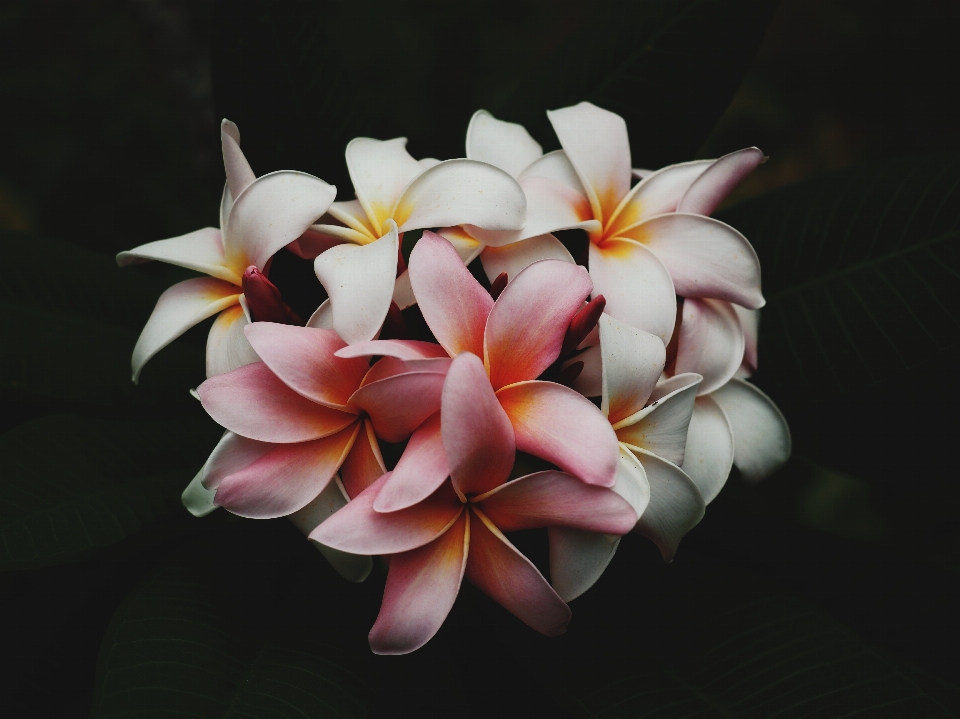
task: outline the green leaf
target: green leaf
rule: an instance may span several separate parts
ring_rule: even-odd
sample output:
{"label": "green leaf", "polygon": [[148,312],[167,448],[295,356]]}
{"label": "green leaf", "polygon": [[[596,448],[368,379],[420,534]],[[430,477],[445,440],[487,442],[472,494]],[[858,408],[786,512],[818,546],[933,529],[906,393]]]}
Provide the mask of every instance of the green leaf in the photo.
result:
{"label": "green leaf", "polygon": [[208,418],[171,419],[156,421],[111,420],[67,415],[53,415],[23,423],[0,436],[0,455],[4,462],[4,486],[0,509],[0,570],[54,565],[76,559],[132,535],[160,515],[179,507],[179,495],[201,466],[218,439],[220,431]]}
{"label": "green leaf", "polygon": [[958,344],[960,316],[952,302],[960,275],[960,182],[957,178],[960,158],[954,155],[901,159],[874,166],[834,173],[742,204],[723,213],[721,218],[745,234],[760,256],[767,305],[760,314],[760,370],[763,382],[778,400],[782,397],[804,401],[829,398],[856,389],[900,382]]}

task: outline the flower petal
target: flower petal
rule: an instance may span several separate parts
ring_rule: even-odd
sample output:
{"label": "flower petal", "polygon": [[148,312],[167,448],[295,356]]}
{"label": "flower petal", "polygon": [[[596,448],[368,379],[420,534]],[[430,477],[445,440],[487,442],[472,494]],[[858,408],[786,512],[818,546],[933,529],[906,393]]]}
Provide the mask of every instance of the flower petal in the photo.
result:
{"label": "flower petal", "polygon": [[659,214],[675,212],[684,194],[694,181],[708,168],[713,164],[714,160],[699,160],[668,166],[650,174],[634,187],[624,199],[615,216],[608,225],[608,234],[619,234],[619,230]]}
{"label": "flower petal", "polygon": [[178,237],[151,242],[121,253],[116,256],[117,262],[120,267],[151,261],[159,261],[191,269],[223,280],[239,286],[241,281],[241,275],[226,267],[221,232],[209,226]]}
{"label": "flower petal", "polygon": [[184,490],[181,496],[181,501],[184,507],[194,516],[199,518],[209,514],[218,508],[214,501],[215,492],[204,487],[202,483],[203,469],[201,469]]}
{"label": "flower petal", "polygon": [[419,548],[393,555],[391,559],[381,607],[376,622],[369,634],[370,647],[375,654],[386,655],[406,654],[420,648],[436,634],[452,607],[458,594],[466,566],[470,536],[470,512],[463,512],[453,526],[437,539]]}
{"label": "flower petal", "polygon": [[[366,237],[369,242],[377,239],[380,235],[372,225],[369,217],[361,202],[357,200],[333,202],[328,210],[328,214],[354,231]],[[387,207],[392,206],[392,202],[397,198],[393,197]],[[401,190],[404,185],[400,185]],[[400,196],[398,191],[396,196]]]}
{"label": "flower petal", "polygon": [[385,379],[413,372],[429,372],[446,374],[452,361],[449,357],[403,360],[393,357],[385,356],[376,361],[364,377],[360,387]]}
{"label": "flower petal", "polygon": [[760,288],[760,263],[753,246],[736,230],[720,221],[694,214],[670,213],[654,217],[619,232],[619,236],[641,242],[653,252],[670,272],[678,295],[686,297],[706,297],[730,301],[755,309],[765,304]]}
{"label": "flower petal", "polygon": [[488,279],[492,282],[502,273],[506,273],[509,281],[514,279],[522,270],[535,262],[545,259],[559,260],[573,264],[574,260],[567,249],[557,238],[550,234],[544,234],[500,247],[485,247],[480,255],[481,262]]}
{"label": "flower petal", "polygon": [[751,147],[728,154],[715,161],[687,190],[677,208],[677,212],[693,213],[703,215],[710,215],[729,193],[751,172],[764,161],[764,155],[757,147]]}
{"label": "flower petal", "polygon": [[470,547],[465,576],[473,584],[535,630],[548,636],[556,636],[565,632],[571,616],[571,611],[531,562],[518,551],[483,513],[473,508],[474,516],[471,522]]}
{"label": "flower petal", "polygon": [[617,439],[609,423],[590,401],[570,388],[550,382],[529,381],[510,385],[499,390],[496,394],[514,429],[517,449],[542,458],[588,483],[606,487],[614,486],[618,459]]}
{"label": "flower petal", "polygon": [[239,273],[252,264],[263,270],[268,260],[283,247],[297,239],[320,217],[327,211],[336,194],[336,188],[309,174],[292,171],[278,171],[259,177],[241,194],[237,196],[227,221],[223,239],[227,265]]}
{"label": "flower petal", "polygon": [[615,424],[643,408],[663,371],[666,355],[665,347],[661,338],[625,324],[605,313],[599,320],[600,344],[602,360],[602,378],[603,386],[601,410],[608,418],[611,424]]}
{"label": "flower petal", "polygon": [[346,162],[358,201],[365,211],[369,222],[378,237],[387,231],[386,222],[406,186],[425,170],[406,150],[407,139],[402,137],[384,141],[361,137],[351,140],[346,149]]}
{"label": "flower petal", "polygon": [[770,475],[786,462],[792,452],[792,441],[789,427],[783,414],[768,396],[750,383],[737,379],[732,380],[709,396],[723,409],[732,428],[734,444],[734,461],[745,481],[755,483]]}
{"label": "flower petal", "polygon": [[348,344],[367,341],[375,338],[383,324],[391,303],[396,275],[399,243],[396,226],[389,221],[390,231],[379,239],[364,246],[346,244],[334,247],[316,258],[314,266],[316,275],[328,293],[332,307],[333,327]]}
{"label": "flower petal", "polygon": [[457,251],[458,254],[465,265],[469,265],[484,249],[483,243],[474,238],[465,231],[460,226],[442,228],[437,231],[439,235],[450,242]]}
{"label": "flower petal", "polygon": [[368,419],[364,419],[363,429],[348,454],[340,470],[345,493],[349,497],[355,497],[370,486],[387,472],[386,467],[374,432],[372,423]]}
{"label": "flower petal", "polygon": [[416,371],[396,375],[365,384],[350,397],[350,404],[363,410],[369,415],[377,436],[388,442],[400,442],[405,440],[427,419],[440,408],[446,372]]}
{"label": "flower petal", "polygon": [[758,367],[758,349],[759,310],[750,310],[733,303],[732,307],[737,315],[744,333],[745,345],[743,360],[737,374],[741,378],[747,378],[756,372]]}
{"label": "flower petal", "polygon": [[564,367],[575,362],[583,362],[583,368],[580,373],[570,386],[579,393],[587,397],[602,397],[602,365],[601,346],[597,344],[572,357],[564,363]]}
{"label": "flower petal", "polygon": [[[346,494],[335,477],[316,498],[303,508],[287,517],[307,537],[321,523],[347,504]],[[313,540],[309,540],[345,580],[352,582],[363,582],[372,571],[372,560],[369,556],[347,553],[322,544]]]}
{"label": "flower petal", "polygon": [[212,377],[199,386],[197,390],[206,411],[222,426],[245,437],[262,441],[284,443],[300,442],[329,436],[345,428],[356,420],[356,415],[325,407],[306,399],[289,388],[263,363],[255,363],[240,368],[229,373]]}
{"label": "flower petal", "polygon": [[406,447],[389,480],[384,484],[373,505],[375,510],[381,512],[391,512],[411,506],[423,500],[435,491],[450,474],[441,433],[440,413],[436,413],[426,421],[412,434]]}
{"label": "flower petal", "polygon": [[648,452],[637,450],[636,455],[643,467],[649,484],[650,502],[640,518],[635,531],[653,541],[659,548],[664,561],[669,562],[673,560],[680,541],[703,517],[705,504],[697,485],[677,466]]}
{"label": "flower petal", "polygon": [[589,249],[590,275],[594,285],[594,296],[602,294],[606,300],[605,312],[626,324],[656,335],[666,344],[672,335],[676,317],[676,295],[670,274],[657,257],[640,243],[625,239],[613,239],[605,242],[602,248],[591,242]]}
{"label": "flower petal", "polygon": [[495,389],[521,381],[535,379],[557,359],[566,332],[572,318],[582,307],[592,288],[589,273],[580,266],[556,260],[543,260],[532,264],[520,272],[505,288],[494,305],[487,319],[484,337],[484,363],[489,372],[490,382]]}
{"label": "flower petal", "polygon": [[221,123],[221,138],[222,150],[225,172],[230,193],[233,198],[239,197],[241,193],[255,181],[256,177],[240,148],[240,133],[236,124],[224,118]]}
{"label": "flower petal", "polygon": [[390,478],[387,473],[312,532],[310,538],[332,547],[352,553],[369,555],[394,554],[411,550],[429,543],[448,530],[460,516],[463,506],[449,483],[444,484],[432,495],[425,500],[411,507],[394,512],[384,513],[376,512],[373,508],[373,503],[382,486]]}
{"label": "flower petal", "polygon": [[522,125],[499,120],[485,110],[478,110],[472,117],[468,127],[466,139],[466,158],[494,165],[516,178],[525,169],[542,155],[542,147],[533,139]]}
{"label": "flower petal", "polygon": [[448,358],[447,352],[439,345],[434,343],[414,340],[372,340],[346,346],[336,352],[336,356],[344,358],[379,356],[390,357],[406,361],[435,358]]}
{"label": "flower petal", "polygon": [[683,384],[635,414],[614,425],[618,440],[634,448],[647,450],[679,465],[683,463],[688,428],[701,377],[691,373],[682,375],[686,380]]}
{"label": "flower petal", "polygon": [[259,357],[244,335],[244,329],[249,324],[241,306],[238,304],[221,311],[209,331],[206,347],[206,376],[209,377],[231,371],[245,365],[261,361]]}
{"label": "flower petal", "polygon": [[566,153],[562,150],[557,150],[546,154],[534,162],[523,171],[518,179],[522,182],[525,178],[536,177],[554,180],[579,193],[589,205],[586,191],[578,176],[577,172]]}
{"label": "flower petal", "polygon": [[494,304],[493,300],[465,267],[451,244],[435,233],[426,230],[411,253],[409,267],[411,283],[424,319],[438,341],[452,358],[465,351],[482,357],[484,329],[489,314]]}
{"label": "flower petal", "polygon": [[516,447],[511,424],[491,386],[479,357],[469,353],[463,353],[455,358],[447,373],[442,396],[442,437],[450,473],[455,487],[462,495],[481,494],[505,482],[513,466]]}
{"label": "flower petal", "polygon": [[682,469],[698,487],[705,504],[709,504],[719,493],[726,482],[733,464],[734,454],[734,439],[730,423],[720,405],[709,395],[697,397],[688,430]]}
{"label": "flower petal", "polygon": [[549,470],[524,476],[506,483],[475,499],[475,503],[492,522],[504,532],[547,527],[568,527],[609,534],[623,535],[632,530],[637,520],[637,514],[629,503],[612,490],[587,484],[566,473]]}
{"label": "flower petal", "polygon": [[215,491],[225,477],[240,471],[252,464],[269,452],[275,445],[268,442],[262,442],[242,437],[230,431],[226,431],[210,455],[202,470],[202,484],[207,490]]}
{"label": "flower petal", "polygon": [[504,171],[491,165],[467,159],[453,159],[442,162],[419,175],[404,189],[393,212],[393,216],[402,232],[414,229],[468,224],[491,230],[517,230],[524,226],[526,215],[526,199],[523,191],[516,180]]}
{"label": "flower petal", "polygon": [[286,246],[286,248],[302,259],[314,260],[319,255],[331,248],[342,244],[348,240],[341,236],[343,228],[337,228],[333,233],[326,231],[329,226],[315,224],[305,230],[301,236]]}
{"label": "flower petal", "polygon": [[698,391],[702,395],[707,394],[724,385],[737,371],[744,355],[745,339],[738,317],[729,303],[717,300],[686,298],[683,303],[682,318],[679,328],[675,373],[696,372],[704,377]]}
{"label": "flower petal", "polygon": [[308,320],[305,326],[316,329],[328,329],[333,330],[333,312],[332,305],[329,298],[320,303],[321,304]]}
{"label": "flower petal", "polygon": [[548,531],[550,572],[551,584],[560,597],[566,602],[576,599],[596,583],[611,561],[620,543],[621,536],[591,532],[563,527],[550,527]]}
{"label": "flower petal", "polygon": [[332,408],[345,410],[350,397],[360,385],[370,366],[364,358],[346,359],[336,356],[335,352],[347,346],[335,331],[264,322],[255,322],[246,329],[247,339],[273,373],[297,393],[315,402]]}
{"label": "flower petal", "polygon": [[631,169],[630,148],[626,124],[620,116],[584,101],[577,105],[546,113],[564,149],[586,190],[596,219],[606,223],[621,200],[630,190]]}
{"label": "flower petal", "polygon": [[143,367],[154,355],[187,330],[207,318],[237,303],[240,293],[237,286],[218,279],[203,277],[186,280],[170,287],[161,295],[137,342],[132,355],[132,379],[136,383]]}

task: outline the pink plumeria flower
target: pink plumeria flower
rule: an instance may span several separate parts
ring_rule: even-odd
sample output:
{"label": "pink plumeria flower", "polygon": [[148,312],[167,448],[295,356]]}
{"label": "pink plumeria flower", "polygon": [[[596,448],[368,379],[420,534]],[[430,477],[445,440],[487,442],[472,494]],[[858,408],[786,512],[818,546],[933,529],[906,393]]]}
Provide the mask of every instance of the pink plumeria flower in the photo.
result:
{"label": "pink plumeria flower", "polygon": [[[524,225],[527,204],[522,190],[512,177],[495,167],[468,159],[416,161],[405,149],[406,137],[383,141],[357,137],[347,145],[346,159],[357,200],[332,203],[328,213],[344,225],[317,224],[299,242],[299,254],[315,258],[315,272],[329,294],[329,305],[320,311],[329,314],[329,324],[350,344],[371,340],[377,336],[393,299],[398,266],[399,234],[410,230],[466,223],[470,223],[496,230],[516,229]],[[321,324],[319,318],[310,324]]]}
{"label": "pink plumeria flower", "polygon": [[[446,354],[466,369],[448,377],[443,389],[442,423],[436,418],[415,431],[400,462],[378,496],[376,510],[396,511],[425,499],[443,483],[451,471],[484,475],[512,467],[516,449],[537,456],[592,485],[613,486],[618,462],[617,440],[608,422],[592,403],[570,387],[536,379],[557,360],[567,329],[591,290],[589,277],[582,267],[548,259],[528,266],[503,291],[495,301],[472,276],[448,241],[428,230],[411,253],[410,276],[424,319]],[[353,345],[337,352],[340,357],[379,355],[414,361],[437,348],[434,344],[396,340],[375,341]]]}
{"label": "pink plumeria flower", "polygon": [[[625,324],[604,314],[599,321],[599,344],[570,360],[584,362],[585,367],[572,386],[590,396],[601,396],[601,410],[615,430],[620,448],[620,462],[614,489],[631,503],[640,518],[635,530],[656,543],[666,561],[672,561],[681,538],[702,519],[705,505],[698,487],[682,469],[688,429],[701,376],[694,373],[680,374],[658,385],[666,360],[665,348],[660,338]],[[620,538],[566,529],[550,529],[550,557],[551,579],[560,596],[569,602],[590,588],[610,562]]]}
{"label": "pink plumeria flower", "polygon": [[239,131],[232,122],[224,120],[221,126],[221,138],[227,179],[220,208],[220,229],[204,228],[179,237],[152,242],[117,255],[119,266],[155,260],[177,265],[209,275],[177,283],[162,294],[135,347],[132,360],[134,382],[149,359],[192,326],[213,315],[219,314],[208,335],[205,373],[210,377],[256,361],[257,357],[244,338],[243,331],[248,321],[243,309],[244,273],[253,268],[246,281],[259,288],[265,280],[262,273],[275,253],[298,237],[329,208],[336,194],[336,188],[309,174],[292,171],[278,171],[256,178],[239,147]]}

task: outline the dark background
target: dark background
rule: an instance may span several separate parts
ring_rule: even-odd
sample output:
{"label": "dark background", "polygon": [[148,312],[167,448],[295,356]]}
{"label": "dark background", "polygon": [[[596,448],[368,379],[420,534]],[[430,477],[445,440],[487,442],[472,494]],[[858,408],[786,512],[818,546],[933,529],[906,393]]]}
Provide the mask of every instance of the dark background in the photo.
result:
{"label": "dark background", "polygon": [[[342,152],[350,136],[407,137],[414,156],[460,156],[467,122],[481,96],[498,117],[524,122],[547,151],[557,146],[543,115],[511,116],[511,64],[564,48],[584,25],[598,27],[596,53],[606,37],[631,31],[610,21],[634,3],[585,4],[574,2],[465,3],[454,15],[443,2],[396,2],[380,13],[376,3],[208,3],[191,1],[63,2],[4,0],[0,13],[0,229],[68,241],[104,255],[215,223],[223,179],[217,124],[223,115],[239,123],[245,151],[257,175],[285,167],[313,172],[351,195]],[[916,670],[916,683],[939,696],[947,713],[960,711],[956,577],[960,564],[955,461],[956,350],[924,363],[900,383],[844,396],[860,413],[833,415],[830,402],[783,404],[797,441],[797,457],[780,475],[751,490],[733,478],[669,567],[638,537],[628,538],[599,586],[578,601],[563,656],[619,656],[614,641],[624,622],[643,640],[629,651],[682,655],[700,631],[698,608],[721,596],[750,598],[755,584],[784,593],[838,621],[881,655]],[[956,44],[960,4],[788,0],[775,7],[751,6],[732,22],[754,24],[758,40],[690,73],[714,111],[692,119],[680,113],[687,93],[639,86],[629,98],[634,165],[653,167],[757,144],[771,157],[730,198],[730,205],[825,173],[910,154],[960,151]],[[111,618],[132,588],[186,552],[193,565],[211,566],[235,589],[223,615],[255,637],[276,620],[269,607],[294,598],[286,621],[336,606],[348,615],[340,624],[359,655],[378,602],[377,587],[352,588],[337,600],[323,598],[333,574],[285,522],[259,523],[216,515],[201,522],[174,511],[99,554],[72,564],[9,572],[2,579],[0,709],[5,717],[85,717],[93,701],[98,653]],[[433,673],[437,700],[476,701],[523,670],[540,701],[549,705],[559,655],[547,641],[492,639],[458,669],[440,666],[451,648],[478,641],[470,625],[505,632],[485,599],[466,590],[443,632],[402,669],[372,661],[375,710],[416,691],[419,673]],[[4,430],[51,411],[51,404],[8,392],[2,397]],[[535,21],[547,29],[533,40],[509,28]],[[497,669],[483,658],[505,646],[515,652]],[[145,268],[144,277],[168,283],[178,270]],[[180,341],[202,348],[205,326]],[[501,48],[484,44],[491,27],[499,26]],[[571,78],[578,67],[573,51],[566,54]],[[564,94],[545,81],[544,98]],[[8,259],[2,272],[15,276],[20,268]],[[427,68],[428,76],[404,74],[411,67]]]}

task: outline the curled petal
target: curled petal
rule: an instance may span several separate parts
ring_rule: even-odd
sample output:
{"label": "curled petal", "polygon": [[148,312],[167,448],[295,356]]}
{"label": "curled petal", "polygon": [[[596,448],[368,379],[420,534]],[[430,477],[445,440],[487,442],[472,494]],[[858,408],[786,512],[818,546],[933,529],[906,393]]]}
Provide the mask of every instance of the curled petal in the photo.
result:
{"label": "curled petal", "polygon": [[366,384],[356,391],[350,399],[350,404],[363,410],[369,415],[377,436],[388,442],[400,442],[406,440],[416,428],[440,408],[445,372],[409,372],[392,376]]}
{"label": "curled petal", "polygon": [[181,501],[184,507],[194,516],[199,518],[207,515],[218,508],[214,501],[215,492],[207,489],[202,485],[203,470],[201,469],[184,490],[181,496]]}
{"label": "curled petal", "polygon": [[574,260],[564,245],[553,235],[545,234],[500,247],[485,247],[480,255],[480,259],[488,279],[492,282],[502,273],[506,274],[509,280],[514,279],[525,268],[535,262],[545,259],[559,260],[573,264]]}
{"label": "curled petal", "polygon": [[384,484],[373,505],[375,510],[381,512],[391,512],[411,506],[423,500],[434,492],[450,474],[441,433],[440,413],[436,413],[419,427],[412,435],[389,480]]}
{"label": "curled petal", "polygon": [[390,357],[405,361],[435,358],[448,358],[447,354],[440,345],[434,343],[411,340],[373,340],[371,341],[358,343],[344,347],[336,352],[337,357],[348,358],[378,356]]}
{"label": "curled petal", "polygon": [[353,499],[349,503],[312,532],[310,538],[343,551],[366,555],[394,554],[411,550],[429,543],[448,530],[460,516],[464,508],[449,483],[443,485],[432,495],[418,504],[395,512],[381,513],[374,510],[373,503],[382,486],[390,478],[388,473]]}
{"label": "curled petal", "polygon": [[128,251],[119,253],[116,258],[120,267],[151,261],[160,261],[194,270],[236,285],[240,285],[240,275],[226,266],[220,230],[213,228],[204,228],[178,237],[151,242]]}
{"label": "curled petal", "polygon": [[466,566],[470,539],[470,516],[464,511],[454,525],[440,537],[423,546],[391,557],[382,605],[375,624],[369,634],[370,647],[375,654],[394,655],[409,653],[421,647],[436,634],[452,607],[459,591]]}
{"label": "curled petal", "polygon": [[470,548],[465,576],[473,584],[535,630],[548,636],[556,636],[565,632],[571,616],[570,610],[532,563],[518,551],[483,513],[475,509],[471,524]]}
{"label": "curled petal", "polygon": [[653,541],[659,548],[664,561],[669,562],[673,560],[680,541],[703,517],[705,504],[697,485],[677,466],[648,452],[637,450],[636,455],[643,467],[649,484],[650,502],[640,518],[635,531]]}
{"label": "curled petal", "polygon": [[614,425],[643,408],[664,369],[666,350],[660,338],[625,324],[608,315],[602,315],[599,321],[600,344],[602,360],[602,376],[603,386],[601,410]]}
{"label": "curled petal", "polygon": [[207,380],[197,389],[205,410],[222,426],[245,437],[262,441],[283,443],[300,442],[329,436],[345,428],[356,420],[356,415],[316,404],[291,390],[262,363],[255,363]]}
{"label": "curled petal", "polygon": [[587,484],[568,474],[550,470],[527,475],[506,483],[475,499],[475,503],[492,522],[505,532],[534,528],[553,527],[567,527],[609,534],[623,535],[632,530],[637,520],[637,514],[629,503],[612,490]]}
{"label": "curled petal", "polygon": [[283,247],[297,239],[320,217],[327,211],[336,194],[336,188],[309,174],[292,171],[278,171],[260,177],[236,198],[224,229],[224,246],[227,264],[241,273],[251,264],[263,270],[268,260]]}
{"label": "curled petal", "polygon": [[481,494],[503,483],[507,478],[513,466],[516,446],[511,424],[492,389],[482,363],[477,356],[464,352],[454,360],[449,369],[443,389],[442,406],[442,437],[451,476],[455,487],[462,495]]}
{"label": "curled petal", "polygon": [[466,158],[494,165],[516,178],[526,168],[543,154],[541,146],[533,139],[522,125],[499,120],[485,110],[478,110],[471,119],[468,127],[466,139]]}
{"label": "curled petal", "polygon": [[333,330],[333,312],[332,305],[329,298],[323,302],[311,316],[306,323],[306,327],[318,329],[328,329]]}
{"label": "curled petal", "polygon": [[686,379],[677,388],[665,395],[654,400],[651,404],[635,414],[614,425],[619,441],[636,448],[647,450],[679,465],[683,462],[688,428],[701,377],[692,373],[679,376]]}
{"label": "curled petal", "polygon": [[206,376],[209,377],[231,371],[245,365],[261,361],[259,357],[244,335],[245,328],[249,324],[241,306],[237,304],[222,311],[211,326],[206,345]]}
{"label": "curled petal", "polygon": [[743,330],[745,341],[745,348],[742,362],[737,374],[739,378],[746,378],[752,376],[758,369],[758,350],[759,310],[750,310],[735,304],[731,305],[737,315]]}
{"label": "curled petal", "polygon": [[255,181],[256,177],[240,148],[240,135],[239,130],[235,123],[225,119],[221,123],[221,141],[224,166],[231,197],[236,198]]}
{"label": "curled petal", "polygon": [[730,423],[734,442],[734,461],[746,481],[754,483],[770,475],[786,462],[791,453],[792,443],[789,427],[782,413],[768,396],[750,383],[737,379],[732,380],[709,396],[721,407]]}
{"label": "curled petal", "polygon": [[614,486],[618,459],[617,439],[609,423],[590,401],[570,388],[550,382],[529,381],[510,385],[499,390],[497,396],[514,429],[517,449],[543,458],[588,483],[606,487]]}
{"label": "curled petal", "polygon": [[640,243],[625,239],[613,239],[605,242],[602,248],[591,242],[589,250],[590,275],[594,285],[594,295],[602,294],[606,300],[606,313],[627,324],[660,337],[664,343],[668,342],[672,334],[676,318],[676,295],[670,274],[657,257]]}
{"label": "curled petal", "polygon": [[729,303],[716,300],[686,298],[683,303],[682,317],[678,331],[677,355],[674,373],[694,372],[704,376],[698,391],[701,395],[707,394],[724,385],[737,371],[744,355],[745,339],[738,317]]}
{"label": "curled petal", "polygon": [[526,199],[523,191],[515,179],[505,172],[491,165],[466,159],[454,159],[442,162],[419,175],[404,190],[393,213],[401,232],[414,229],[468,224],[491,230],[515,230],[523,227],[526,216]]}
{"label": "curled petal", "polygon": [[385,319],[392,300],[396,275],[399,242],[396,225],[388,221],[390,228],[388,233],[376,241],[363,246],[345,244],[333,248],[316,258],[314,266],[316,275],[328,293],[332,309],[333,328],[349,344],[368,341],[376,337]]}
{"label": "curled petal", "polygon": [[692,183],[679,204],[677,211],[705,215],[710,215],[729,193],[750,173],[764,161],[764,155],[757,147],[751,147],[728,154],[713,162],[709,168]]}
{"label": "curled petal", "polygon": [[566,602],[576,599],[596,583],[611,561],[620,543],[620,536],[593,532],[563,527],[549,527],[548,532],[550,572],[552,586],[560,597]]}
{"label": "curled petal", "polygon": [[413,372],[430,372],[446,374],[452,360],[446,357],[437,358],[402,360],[388,356],[381,358],[369,369],[360,386],[365,386],[374,382],[396,376]]}
{"label": "curled petal", "polygon": [[556,260],[543,260],[527,267],[509,283],[495,303],[487,319],[484,338],[484,363],[489,372],[490,382],[495,389],[517,382],[536,378],[557,359],[570,321],[582,306],[592,287],[589,275],[583,267]]}
{"label": "curled petal", "polygon": [[546,154],[534,162],[523,171],[519,177],[520,181],[534,177],[545,178],[559,182],[582,196],[589,205],[585,190],[569,158],[563,150],[558,150]]}
{"label": "curled petal", "polygon": [[256,321],[245,330],[247,338],[271,371],[289,387],[299,394],[319,404],[338,409],[346,409],[350,396],[355,392],[369,369],[368,362],[364,358],[344,359],[334,354],[347,345],[334,331]]}
{"label": "curled petal", "polygon": [[613,234],[624,228],[656,215],[676,211],[685,192],[704,171],[713,164],[714,160],[699,160],[665,167],[644,177],[642,181],[636,185],[624,199],[615,216],[608,225],[608,231]]}
{"label": "curled petal", "polygon": [[688,430],[682,469],[698,487],[705,504],[709,504],[719,493],[726,482],[733,464],[734,454],[734,440],[730,422],[720,406],[709,395],[697,397]]}
{"label": "curled petal", "polygon": [[202,484],[207,490],[215,491],[225,477],[240,471],[252,464],[269,452],[275,445],[245,438],[227,430],[216,446],[202,469]]}
{"label": "curled petal", "polygon": [[402,137],[384,141],[361,137],[351,140],[346,149],[346,162],[357,197],[377,237],[387,231],[386,222],[406,186],[425,170],[406,150],[407,139]]}
{"label": "curled petal", "polygon": [[494,303],[492,299],[465,267],[451,244],[435,233],[426,231],[413,249],[409,265],[410,279],[422,313],[427,324],[442,347],[453,357],[463,352],[470,352],[478,356],[483,356],[484,327]]}
{"label": "curled petal", "polygon": [[132,379],[136,383],[143,367],[154,355],[187,330],[207,318],[238,303],[239,287],[222,280],[204,277],[186,280],[170,287],[161,295],[134,348],[132,359]]}
{"label": "curled petal", "polygon": [[355,497],[370,486],[387,472],[386,468],[372,424],[368,419],[364,419],[363,428],[341,467],[341,474],[344,491],[348,497]]}

